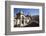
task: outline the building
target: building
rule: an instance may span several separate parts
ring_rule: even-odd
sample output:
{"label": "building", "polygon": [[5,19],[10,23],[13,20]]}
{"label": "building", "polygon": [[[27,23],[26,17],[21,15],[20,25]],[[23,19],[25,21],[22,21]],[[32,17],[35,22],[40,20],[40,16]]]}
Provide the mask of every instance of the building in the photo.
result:
{"label": "building", "polygon": [[28,25],[29,21],[31,21],[32,18],[30,18],[32,17],[27,15],[26,17],[22,11],[20,11],[20,12],[16,14],[14,22],[16,23],[13,25],[20,27]]}

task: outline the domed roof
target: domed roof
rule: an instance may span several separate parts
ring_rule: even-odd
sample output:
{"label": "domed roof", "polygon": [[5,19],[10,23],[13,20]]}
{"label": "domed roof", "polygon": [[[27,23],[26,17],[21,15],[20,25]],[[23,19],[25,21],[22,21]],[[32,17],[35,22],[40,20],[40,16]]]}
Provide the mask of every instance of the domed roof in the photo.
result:
{"label": "domed roof", "polygon": [[23,15],[23,11],[21,10],[20,9],[19,13],[16,14],[16,18],[20,18],[20,15]]}
{"label": "domed roof", "polygon": [[20,13],[23,14],[23,13],[22,9]]}

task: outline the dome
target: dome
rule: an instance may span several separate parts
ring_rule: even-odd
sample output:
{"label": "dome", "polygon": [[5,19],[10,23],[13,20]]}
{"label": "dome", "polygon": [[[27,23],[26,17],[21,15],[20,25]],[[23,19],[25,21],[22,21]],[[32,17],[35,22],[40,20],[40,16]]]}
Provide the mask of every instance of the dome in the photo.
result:
{"label": "dome", "polygon": [[23,11],[21,9],[20,13],[23,14]]}

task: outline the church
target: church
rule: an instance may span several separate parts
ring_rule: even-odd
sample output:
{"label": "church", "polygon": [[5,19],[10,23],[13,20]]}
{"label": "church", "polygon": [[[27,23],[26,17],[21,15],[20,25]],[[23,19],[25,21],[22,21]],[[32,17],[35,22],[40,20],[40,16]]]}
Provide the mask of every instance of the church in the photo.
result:
{"label": "church", "polygon": [[19,10],[19,14],[18,12],[14,18],[14,26],[17,27],[21,27],[25,26],[29,24],[29,21],[30,23],[32,19],[31,16],[27,15],[25,16],[22,10],[20,12]]}

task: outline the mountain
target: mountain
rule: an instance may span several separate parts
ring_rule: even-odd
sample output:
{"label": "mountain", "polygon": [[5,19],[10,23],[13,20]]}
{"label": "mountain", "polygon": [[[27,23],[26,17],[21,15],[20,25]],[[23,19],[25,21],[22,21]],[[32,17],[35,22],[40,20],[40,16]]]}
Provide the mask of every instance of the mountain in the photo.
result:
{"label": "mountain", "polygon": [[34,15],[33,17],[32,15],[32,20],[35,20],[39,22],[39,15]]}

